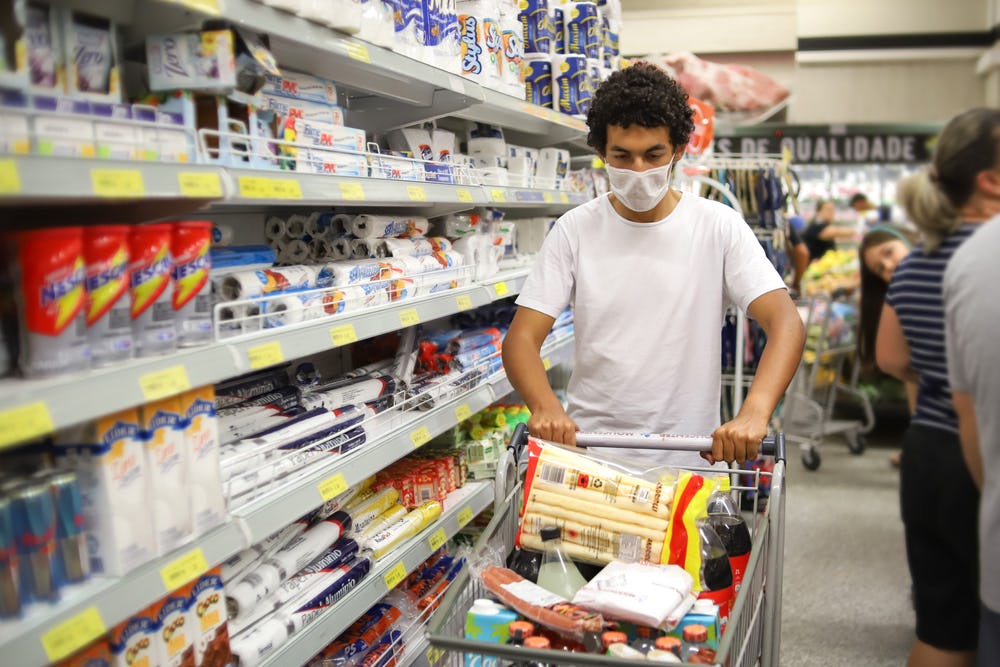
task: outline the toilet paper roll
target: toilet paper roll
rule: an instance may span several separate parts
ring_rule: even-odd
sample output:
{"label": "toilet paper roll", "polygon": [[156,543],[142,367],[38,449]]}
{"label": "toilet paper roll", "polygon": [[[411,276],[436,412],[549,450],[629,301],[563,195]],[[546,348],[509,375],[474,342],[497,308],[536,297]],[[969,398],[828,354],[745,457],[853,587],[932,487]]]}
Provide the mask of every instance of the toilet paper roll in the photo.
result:
{"label": "toilet paper roll", "polygon": [[305,234],[309,236],[313,239],[321,238],[327,236],[333,219],[333,214],[326,213],[314,212],[307,217],[305,228]]}
{"label": "toilet paper roll", "polygon": [[330,259],[337,261],[342,260],[351,259],[353,251],[351,243],[353,236],[344,234],[330,239],[331,253]]}
{"label": "toilet paper roll", "polygon": [[262,327],[260,306],[256,304],[238,304],[230,306],[224,306],[219,309],[220,334],[224,336],[249,333],[259,331]]}
{"label": "toilet paper roll", "polygon": [[385,239],[383,243],[386,247],[388,251],[393,257],[426,255],[438,252],[451,250],[452,246],[451,242],[447,238],[441,237],[432,237],[428,238],[398,239]]}
{"label": "toilet paper roll", "polygon": [[319,267],[305,266],[290,266],[286,267],[276,267],[255,271],[241,271],[224,276],[221,281],[220,294],[223,301],[231,301],[254,298],[264,295],[293,290],[311,289],[317,286]]}
{"label": "toilet paper roll", "polygon": [[390,277],[390,270],[384,260],[367,259],[349,260],[328,263],[320,266],[317,279],[321,286],[338,286],[353,285],[386,279]]}
{"label": "toilet paper roll", "polygon": [[590,97],[589,84],[587,80],[587,65],[585,55],[552,55],[552,72],[554,91],[554,108],[558,111],[572,115],[580,115],[585,114],[589,108]]}
{"label": "toilet paper roll", "polygon": [[308,320],[325,316],[322,296],[317,294],[291,294],[267,300],[264,307],[263,328],[274,328],[286,326]]}
{"label": "toilet paper roll", "polygon": [[553,108],[552,67],[552,59],[548,54],[529,55],[522,60],[522,70],[526,93],[526,100],[534,104],[548,108]]}
{"label": "toilet paper roll", "polygon": [[535,53],[548,54],[552,48],[553,28],[549,11],[549,5],[548,0],[524,0],[520,5],[520,11],[518,17],[523,27],[525,53]]}
{"label": "toilet paper roll", "polygon": [[310,260],[314,262],[321,262],[333,259],[332,254],[332,247],[329,241],[322,237],[315,237],[309,242],[310,252]]}
{"label": "toilet paper roll", "polygon": [[265,235],[268,240],[274,240],[283,239],[288,237],[288,232],[286,222],[280,218],[272,216],[267,219],[265,223]]}
{"label": "toilet paper roll", "polygon": [[357,238],[367,239],[391,237],[400,237],[421,236],[425,234],[429,228],[429,223],[427,217],[416,217],[381,215],[369,215],[363,214],[355,217],[351,222],[350,230]]}
{"label": "toilet paper roll", "polygon": [[564,40],[564,53],[580,55],[590,58],[600,58],[600,27],[598,17],[597,3],[591,2],[571,2],[563,7],[565,31]]}
{"label": "toilet paper roll", "polygon": [[325,292],[322,297],[322,308],[325,315],[332,315],[359,310],[366,307],[368,299],[365,290],[358,286],[342,286]]}
{"label": "toilet paper roll", "polygon": [[453,132],[439,128],[434,128],[431,132],[431,142],[434,159],[443,162],[451,162],[453,157],[457,150],[456,136]]}
{"label": "toilet paper roll", "polygon": [[496,87],[501,81],[502,53],[502,33],[499,22],[499,6],[494,0],[464,0],[457,7],[460,41],[461,73],[484,85]]}
{"label": "toilet paper roll", "polygon": [[280,258],[281,262],[289,265],[302,264],[310,261],[310,247],[308,243],[301,239],[294,239],[286,244],[282,250]]}
{"label": "toilet paper roll", "polygon": [[347,214],[338,214],[331,217],[330,222],[330,226],[327,232],[327,236],[331,240],[335,238],[351,232],[351,224],[355,216]]}
{"label": "toilet paper roll", "polygon": [[294,239],[299,239],[306,235],[306,230],[308,219],[306,216],[295,214],[288,218],[286,222],[287,234]]}
{"label": "toilet paper roll", "polygon": [[213,223],[212,230],[212,246],[224,246],[231,245],[235,236],[235,232],[232,226]]}

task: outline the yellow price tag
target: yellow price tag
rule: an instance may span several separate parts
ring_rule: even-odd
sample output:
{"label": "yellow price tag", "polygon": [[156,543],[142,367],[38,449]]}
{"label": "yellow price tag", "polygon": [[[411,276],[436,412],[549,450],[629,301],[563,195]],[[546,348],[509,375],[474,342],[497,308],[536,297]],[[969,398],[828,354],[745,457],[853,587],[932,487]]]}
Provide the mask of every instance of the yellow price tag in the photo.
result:
{"label": "yellow price tag", "polygon": [[569,199],[568,195],[565,193],[560,193],[560,202],[564,204],[568,204],[570,200]]}
{"label": "yellow price tag", "polygon": [[555,202],[555,198],[553,194],[549,192],[546,192],[542,194],[545,202],[550,204]]}
{"label": "yellow price tag", "polygon": [[415,309],[408,309],[400,312],[399,317],[401,325],[405,327],[413,326],[420,323],[420,317],[418,311]]}
{"label": "yellow price tag", "polygon": [[200,547],[192,550],[171,562],[161,570],[161,575],[166,591],[171,592],[205,573],[209,568],[202,549]]}
{"label": "yellow price tag", "polygon": [[444,655],[444,651],[433,647],[429,647],[426,652],[426,658],[429,665],[435,665]]}
{"label": "yellow price tag", "polygon": [[472,308],[473,306],[470,295],[457,295],[456,298],[456,305],[459,311],[467,310]]}
{"label": "yellow price tag", "polygon": [[494,288],[495,294],[499,297],[506,296],[509,292],[509,288],[503,280],[494,284]]}
{"label": "yellow price tag", "polygon": [[465,421],[467,419],[472,416],[472,411],[469,405],[464,403],[455,408],[455,412],[456,420],[459,422]]}
{"label": "yellow price tag", "polygon": [[190,383],[184,365],[179,365],[164,370],[146,374],[138,378],[142,394],[146,401],[153,401],[180,393],[191,388]]}
{"label": "yellow price tag", "polygon": [[408,196],[411,201],[426,201],[427,197],[425,189],[421,186],[412,185],[406,187],[406,189]]}
{"label": "yellow price tag", "polygon": [[50,413],[46,403],[39,401],[0,412],[0,448],[13,444],[33,439],[53,431],[55,427]]}
{"label": "yellow price tag", "polygon": [[71,655],[106,633],[107,631],[96,607],[92,606],[41,635],[41,642],[46,655],[50,662],[55,662]]}
{"label": "yellow price tag", "polygon": [[249,199],[267,199],[273,197],[273,189],[270,179],[261,177],[240,176],[238,180],[238,184],[241,197]]}
{"label": "yellow price tag", "polygon": [[349,344],[358,341],[358,336],[356,330],[353,324],[346,324],[340,326],[334,327],[330,329],[331,340],[334,346],[340,346]]}
{"label": "yellow price tag", "polygon": [[345,492],[349,487],[342,473],[336,473],[321,482],[317,487],[324,503]]}
{"label": "yellow price tag", "polygon": [[216,16],[220,16],[221,12],[219,5],[218,0],[171,0],[172,2],[189,8],[207,15]]}
{"label": "yellow price tag", "polygon": [[384,575],[384,580],[389,591],[393,590],[398,584],[405,580],[407,573],[405,566],[403,562],[399,562]]}
{"label": "yellow price tag", "polygon": [[142,173],[136,169],[91,169],[91,175],[92,185],[94,194],[101,197],[124,198],[140,197],[145,195],[144,183]]}
{"label": "yellow price tag", "polygon": [[504,191],[499,189],[491,189],[491,195],[493,202],[507,202],[506,196]]}
{"label": "yellow price tag", "polygon": [[428,442],[433,438],[427,426],[424,426],[410,433],[410,438],[413,444],[414,448],[420,447]]}
{"label": "yellow price tag", "polygon": [[549,357],[546,357],[542,359],[543,366],[546,371],[550,370],[552,366],[551,362]]}
{"label": "yellow price tag", "polygon": [[341,182],[339,185],[341,196],[344,200],[365,200],[366,196],[363,186],[359,183]]}
{"label": "yellow price tag", "polygon": [[275,179],[271,181],[272,196],[277,199],[302,199],[303,195],[299,181],[292,179]]}
{"label": "yellow price tag", "polygon": [[0,195],[19,194],[22,188],[16,162],[13,160],[0,160]]}
{"label": "yellow price tag", "polygon": [[353,59],[366,63],[370,63],[371,60],[367,45],[358,41],[350,40],[345,40],[345,48],[348,56]]}
{"label": "yellow price tag", "polygon": [[264,344],[253,347],[248,350],[249,365],[253,369],[258,369],[268,367],[280,363],[284,361],[283,351],[279,342],[276,341]]}
{"label": "yellow price tag", "polygon": [[219,174],[215,173],[183,172],[178,174],[178,181],[181,194],[186,197],[206,199],[211,198],[219,198],[223,196],[223,190],[221,180]]}
{"label": "yellow price tag", "polygon": [[457,521],[460,528],[464,527],[466,525],[473,519],[474,515],[472,510],[470,506],[467,506],[458,513],[457,517]]}
{"label": "yellow price tag", "polygon": [[436,551],[445,545],[448,539],[444,529],[440,528],[430,536],[428,542],[432,551]]}
{"label": "yellow price tag", "polygon": [[471,191],[467,189],[461,188],[456,191],[458,201],[466,203],[473,203],[473,197]]}

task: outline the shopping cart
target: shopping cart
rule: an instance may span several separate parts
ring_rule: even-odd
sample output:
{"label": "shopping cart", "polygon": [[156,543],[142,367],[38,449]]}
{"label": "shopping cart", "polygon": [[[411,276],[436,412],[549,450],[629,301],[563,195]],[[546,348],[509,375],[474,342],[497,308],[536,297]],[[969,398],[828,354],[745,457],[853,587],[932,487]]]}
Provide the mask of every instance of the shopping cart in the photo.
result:
{"label": "shopping cart", "polygon": [[[845,437],[850,453],[861,455],[866,445],[864,437],[874,426],[875,419],[870,399],[858,389],[860,366],[854,359],[856,348],[855,326],[852,322],[839,319],[834,312],[846,303],[826,293],[821,293],[797,304],[805,324],[808,339],[800,364],[785,397],[780,413],[780,427],[789,441],[800,443],[803,465],[809,470],[818,470],[822,461],[817,447],[827,436],[841,434]],[[860,405],[864,418],[860,420],[833,419],[834,408],[842,397],[847,397]],[[849,359],[853,360],[849,382],[843,382],[845,365]]]}
{"label": "shopping cart", "polygon": [[[716,667],[775,667],[779,662],[784,533],[784,510],[785,440],[782,433],[765,439],[761,450],[776,457],[773,472],[751,471],[734,471],[734,492],[757,491],[771,483],[769,500],[761,512],[755,511],[746,515],[752,531],[752,549],[745,576],[716,655]],[[487,655],[518,663],[536,662],[547,665],[622,667],[634,666],[637,661],[601,655],[531,649],[464,639],[465,615],[475,599],[490,596],[486,589],[466,569],[452,585],[435,615],[431,618],[426,635],[434,653],[434,665],[464,667],[466,654]],[[517,533],[521,486],[517,485],[498,508],[476,544],[477,551],[502,545],[501,553],[511,553]],[[657,446],[652,446],[649,439],[643,439],[641,445],[621,439],[607,441],[601,434],[577,434],[578,443],[590,445],[651,448],[707,452],[711,445],[711,437],[680,437],[658,436]],[[526,441],[526,432],[520,426],[511,441],[517,447]],[[719,474],[719,468],[684,467],[694,472]]]}

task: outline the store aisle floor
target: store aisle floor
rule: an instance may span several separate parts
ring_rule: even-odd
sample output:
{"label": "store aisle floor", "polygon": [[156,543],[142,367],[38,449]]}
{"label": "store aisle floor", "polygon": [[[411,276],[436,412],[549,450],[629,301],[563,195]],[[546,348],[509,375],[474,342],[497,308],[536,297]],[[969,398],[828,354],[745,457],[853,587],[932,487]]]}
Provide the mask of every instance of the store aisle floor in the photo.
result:
{"label": "store aisle floor", "polygon": [[817,472],[809,472],[802,467],[797,446],[789,451],[781,663],[782,667],[903,666],[914,637],[914,624],[898,499],[898,471],[887,464],[888,448],[870,448],[861,456],[852,456],[840,438],[821,448],[822,464]]}

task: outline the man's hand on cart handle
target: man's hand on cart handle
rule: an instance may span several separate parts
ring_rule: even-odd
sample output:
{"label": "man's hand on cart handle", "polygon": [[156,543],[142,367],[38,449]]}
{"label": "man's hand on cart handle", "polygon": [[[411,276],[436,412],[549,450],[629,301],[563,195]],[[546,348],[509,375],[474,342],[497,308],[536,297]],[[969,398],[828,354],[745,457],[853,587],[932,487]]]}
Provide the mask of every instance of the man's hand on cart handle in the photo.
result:
{"label": "man's hand on cart handle", "polygon": [[741,464],[748,460],[754,460],[757,456],[760,444],[768,432],[769,415],[759,414],[745,406],[735,418],[724,424],[712,433],[713,441],[711,452],[702,453],[703,458],[712,463],[719,461],[725,461],[729,463],[735,461]]}
{"label": "man's hand on cart handle", "polygon": [[528,429],[531,435],[537,438],[570,446],[576,446],[576,433],[580,429],[567,414],[560,404],[556,406],[533,411],[528,422]]}

